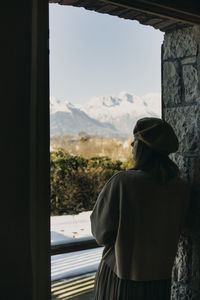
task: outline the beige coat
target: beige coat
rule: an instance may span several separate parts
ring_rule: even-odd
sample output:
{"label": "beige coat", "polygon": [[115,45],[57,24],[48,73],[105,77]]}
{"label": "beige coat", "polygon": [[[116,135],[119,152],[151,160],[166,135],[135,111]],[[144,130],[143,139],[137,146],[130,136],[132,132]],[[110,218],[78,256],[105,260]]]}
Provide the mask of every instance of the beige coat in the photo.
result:
{"label": "beige coat", "polygon": [[138,170],[122,171],[113,176],[106,184],[99,195],[91,216],[91,221],[92,233],[99,245],[105,246],[103,254],[103,259],[117,275],[120,279],[128,279],[137,281],[156,280],[167,279],[171,277],[172,268],[183,223],[189,200],[189,186],[185,181],[179,178],[174,179],[166,184],[158,184],[154,178],[148,173]]}

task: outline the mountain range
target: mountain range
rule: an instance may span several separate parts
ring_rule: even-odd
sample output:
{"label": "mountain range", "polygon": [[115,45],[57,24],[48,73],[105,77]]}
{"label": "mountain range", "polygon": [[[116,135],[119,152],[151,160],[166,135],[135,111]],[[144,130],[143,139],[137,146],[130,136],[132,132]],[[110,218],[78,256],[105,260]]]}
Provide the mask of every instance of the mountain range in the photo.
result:
{"label": "mountain range", "polygon": [[161,117],[161,97],[159,93],[150,93],[140,97],[126,92],[122,92],[117,96],[106,96],[94,97],[88,102],[82,105],[74,105],[67,101],[61,100],[54,97],[50,97],[50,131],[51,135],[56,135],[65,134],[76,135],[81,132],[85,132],[89,134],[108,137],[115,137],[120,136],[131,137],[133,128],[137,120],[142,117]]}

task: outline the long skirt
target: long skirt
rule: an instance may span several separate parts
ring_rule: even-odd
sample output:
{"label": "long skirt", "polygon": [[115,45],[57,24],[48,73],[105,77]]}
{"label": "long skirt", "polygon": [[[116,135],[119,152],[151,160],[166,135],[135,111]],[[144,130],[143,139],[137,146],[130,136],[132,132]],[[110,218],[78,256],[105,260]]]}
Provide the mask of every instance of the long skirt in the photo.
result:
{"label": "long skirt", "polygon": [[94,294],[94,300],[170,300],[171,279],[165,280],[141,281],[124,280],[117,277],[116,275],[102,259],[96,274]]}

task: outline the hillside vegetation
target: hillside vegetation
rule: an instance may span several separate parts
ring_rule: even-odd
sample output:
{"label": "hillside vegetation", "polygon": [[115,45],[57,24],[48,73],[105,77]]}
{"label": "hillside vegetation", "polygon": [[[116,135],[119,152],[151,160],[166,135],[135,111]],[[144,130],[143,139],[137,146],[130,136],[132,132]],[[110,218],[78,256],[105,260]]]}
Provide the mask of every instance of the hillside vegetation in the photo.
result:
{"label": "hillside vegetation", "polygon": [[62,149],[72,155],[77,155],[81,156],[85,158],[89,158],[98,156],[102,157],[106,156],[113,160],[125,161],[131,157],[131,145],[132,139],[128,139],[123,137],[115,138],[111,138],[96,136],[92,136],[83,132],[78,135],[59,135],[51,136],[51,149],[53,150]]}

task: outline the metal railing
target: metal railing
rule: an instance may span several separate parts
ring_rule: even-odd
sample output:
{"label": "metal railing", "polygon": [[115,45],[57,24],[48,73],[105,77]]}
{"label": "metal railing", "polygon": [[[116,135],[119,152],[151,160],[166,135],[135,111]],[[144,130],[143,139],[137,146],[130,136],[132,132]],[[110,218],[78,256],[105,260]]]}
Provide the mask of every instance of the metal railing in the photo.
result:
{"label": "metal railing", "polygon": [[51,255],[63,254],[77,251],[93,249],[94,248],[102,247],[103,246],[99,246],[95,240],[96,239],[87,239],[89,240],[76,241],[62,244],[56,245],[51,245]]}

